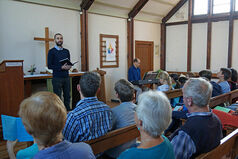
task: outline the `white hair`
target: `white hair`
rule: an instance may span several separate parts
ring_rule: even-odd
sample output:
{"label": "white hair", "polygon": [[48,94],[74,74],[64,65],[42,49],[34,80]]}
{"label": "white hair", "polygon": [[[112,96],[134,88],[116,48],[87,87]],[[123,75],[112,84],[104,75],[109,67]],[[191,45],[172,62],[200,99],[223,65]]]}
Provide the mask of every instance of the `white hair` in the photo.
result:
{"label": "white hair", "polygon": [[155,137],[156,137],[160,136],[169,125],[171,121],[172,112],[171,107],[169,101],[167,97],[164,93],[156,91],[148,91],[143,93],[139,96],[138,105],[136,112],[138,117],[138,119],[142,121],[142,126],[145,132],[146,131],[150,136]]}
{"label": "white hair", "polygon": [[187,97],[191,97],[192,98],[192,102],[196,105],[200,107],[204,107],[207,106],[210,100],[212,92],[212,86],[209,82],[202,78],[190,78],[186,83],[186,84],[183,89],[183,96]]}

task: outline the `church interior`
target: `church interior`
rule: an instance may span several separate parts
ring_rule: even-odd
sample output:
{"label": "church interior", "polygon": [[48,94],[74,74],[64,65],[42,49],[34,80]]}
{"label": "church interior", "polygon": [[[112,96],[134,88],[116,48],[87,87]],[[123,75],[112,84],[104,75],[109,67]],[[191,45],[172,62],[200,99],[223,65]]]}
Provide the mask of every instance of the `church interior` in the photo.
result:
{"label": "church interior", "polygon": [[[200,76],[200,70],[211,70],[212,81],[219,82],[218,75],[222,68],[232,68],[238,71],[238,63],[236,64],[238,57],[238,0],[49,0],[0,0],[0,90],[0,114],[18,117],[19,106],[22,101],[33,94],[42,91],[53,91],[52,78],[52,69],[48,69],[48,54],[50,49],[55,47],[55,34],[60,33],[63,37],[63,47],[69,50],[71,63],[74,63],[69,71],[71,89],[70,93],[71,97],[70,105],[73,110],[82,96],[78,92],[78,84],[81,77],[85,72],[92,71],[98,72],[101,78],[100,88],[97,97],[112,108],[120,104],[115,86],[116,82],[122,79],[128,79],[128,69],[135,64],[135,58],[140,59],[140,76],[142,80],[146,78],[147,73],[166,71],[170,74],[182,74],[186,76],[189,72],[195,77]],[[99,154],[134,139],[138,138],[140,134],[135,124],[128,127],[113,131],[103,137],[86,142],[93,148],[94,154]],[[223,157],[234,158],[238,157],[238,126],[226,127],[222,124],[224,138],[222,138],[220,145],[212,151],[195,157],[200,158],[219,158]],[[234,104],[238,98],[238,90],[230,92],[211,98],[209,105],[211,109],[221,105],[225,106]],[[9,155],[7,151],[6,142],[3,138],[3,127],[0,123],[0,159],[8,159]],[[183,96],[183,89],[175,89],[164,92],[170,100]],[[19,150],[31,146],[33,142],[18,142],[14,150],[15,155]],[[157,85],[149,83],[144,84],[152,89],[156,89]],[[235,125],[238,125],[238,114],[234,119]],[[238,113],[238,108],[233,113]],[[187,121],[182,119],[183,124]]]}

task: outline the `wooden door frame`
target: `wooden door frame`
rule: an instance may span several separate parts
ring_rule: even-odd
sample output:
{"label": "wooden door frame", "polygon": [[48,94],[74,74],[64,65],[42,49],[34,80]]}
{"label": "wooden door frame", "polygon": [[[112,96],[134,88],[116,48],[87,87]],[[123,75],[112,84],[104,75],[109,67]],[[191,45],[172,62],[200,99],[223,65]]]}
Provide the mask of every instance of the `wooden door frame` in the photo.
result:
{"label": "wooden door frame", "polygon": [[135,55],[134,53],[136,59],[136,44],[147,44],[152,45],[152,54],[151,58],[152,64],[151,62],[152,72],[154,69],[154,41],[145,41],[135,40]]}

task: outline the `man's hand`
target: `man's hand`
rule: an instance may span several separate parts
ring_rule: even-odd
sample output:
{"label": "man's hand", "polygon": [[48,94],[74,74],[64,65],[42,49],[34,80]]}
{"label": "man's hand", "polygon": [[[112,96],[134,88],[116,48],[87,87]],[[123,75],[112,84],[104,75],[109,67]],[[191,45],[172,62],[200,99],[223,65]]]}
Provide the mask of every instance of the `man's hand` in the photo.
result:
{"label": "man's hand", "polygon": [[235,112],[232,113],[232,115],[234,115],[238,116],[238,107]]}
{"label": "man's hand", "polygon": [[71,65],[67,65],[67,63],[66,63],[60,68],[63,70],[67,70],[71,69],[72,66]]}

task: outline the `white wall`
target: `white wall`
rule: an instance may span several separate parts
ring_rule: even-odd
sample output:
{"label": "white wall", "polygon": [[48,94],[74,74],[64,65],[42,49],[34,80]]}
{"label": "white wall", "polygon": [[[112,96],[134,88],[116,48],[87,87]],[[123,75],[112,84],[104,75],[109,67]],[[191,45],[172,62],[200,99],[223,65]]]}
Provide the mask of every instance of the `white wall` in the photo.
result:
{"label": "white wall", "polygon": [[238,61],[237,63],[238,55],[238,20],[235,20],[234,23],[233,38],[233,47],[232,62],[232,67],[236,69],[237,71],[238,69]]}
{"label": "white wall", "polygon": [[106,96],[107,100],[109,100],[113,98],[116,99],[115,93],[114,90],[114,86],[115,82],[122,78],[127,79],[127,26],[126,19],[110,17],[108,16],[104,16],[93,14],[88,14],[88,26],[89,56],[89,70],[95,70],[97,67],[100,68],[100,60],[99,40],[100,34],[104,34],[117,35],[119,36],[119,67],[117,68],[103,68],[101,69],[106,71],[105,86],[106,84]]}
{"label": "white wall", "polygon": [[168,26],[166,29],[166,70],[169,71],[187,71],[187,29],[188,25],[178,25],[174,26]]}
{"label": "white wall", "polygon": [[229,27],[229,22],[227,21],[223,21],[219,22],[213,22],[212,25],[212,31],[211,50],[211,71],[215,73],[217,73],[220,69],[222,67],[227,67],[228,53],[228,45]]}
{"label": "white wall", "polygon": [[[144,22],[135,20],[134,25],[134,40],[143,41],[153,41],[154,43],[154,71],[158,70],[160,67],[160,58],[159,53],[160,55],[160,24]],[[134,49],[135,50],[135,46]],[[134,52],[135,55],[135,51]]]}
{"label": "white wall", "polygon": [[193,24],[192,27],[192,49],[191,58],[191,71],[194,72],[198,72],[202,70],[202,69],[206,69],[206,65],[207,49],[207,23],[200,23],[196,24]]}
{"label": "white wall", "polygon": [[[75,11],[51,7],[20,2],[9,0],[0,0],[0,49],[1,47],[0,56],[0,61],[5,60],[24,60],[24,73],[29,73],[26,71],[30,69],[30,65],[35,64],[37,68],[36,72],[45,71],[45,43],[43,42],[33,40],[34,37],[45,37],[45,27],[49,27],[51,39],[55,33],[59,32],[63,34],[64,38],[64,47],[70,50],[71,56],[72,61],[80,61],[80,21],[80,17],[79,12]],[[81,62],[76,65],[76,68],[80,70]],[[54,43],[50,43],[50,47],[54,47]]]}

